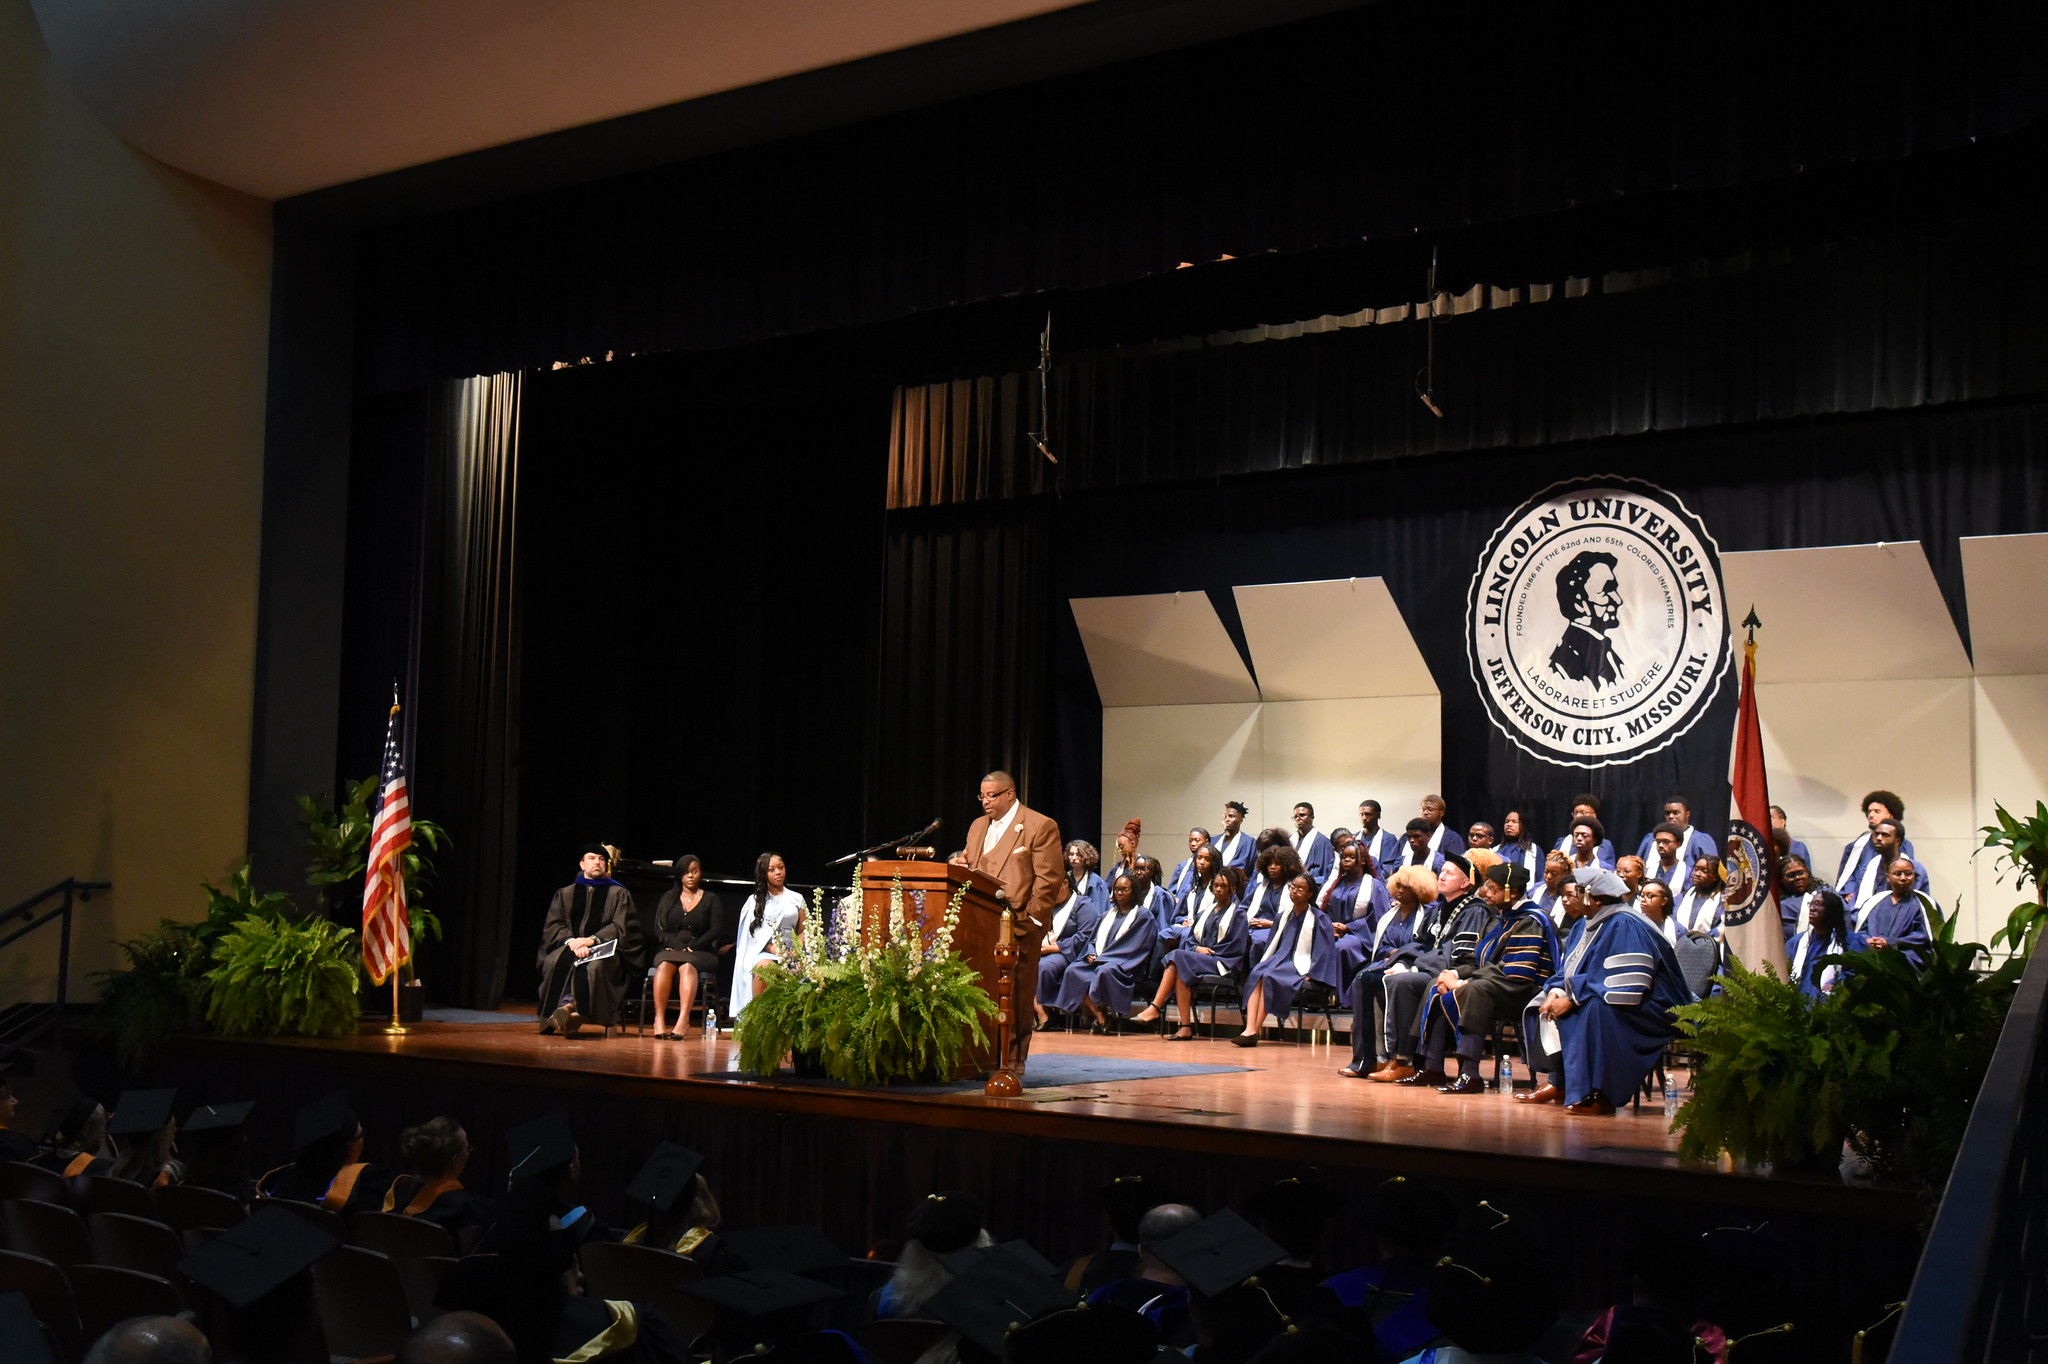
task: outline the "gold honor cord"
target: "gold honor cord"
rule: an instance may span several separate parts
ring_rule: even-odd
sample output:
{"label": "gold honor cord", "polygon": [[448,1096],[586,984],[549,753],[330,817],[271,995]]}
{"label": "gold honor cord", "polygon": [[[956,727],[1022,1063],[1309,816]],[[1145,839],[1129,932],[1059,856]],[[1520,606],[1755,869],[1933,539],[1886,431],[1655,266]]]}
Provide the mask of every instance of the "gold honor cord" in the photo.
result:
{"label": "gold honor cord", "polygon": [[1761,1331],[1753,1332],[1738,1339],[1727,1342],[1724,1358],[1732,1364],[1736,1357],[1737,1348],[1749,1340],[1767,1336],[1790,1333],[1796,1330],[1794,1323],[1787,1322]]}
{"label": "gold honor cord", "polygon": [[1867,1338],[1874,1332],[1898,1316],[1906,1305],[1904,1301],[1889,1304],[1884,1314],[1877,1322],[1857,1332],[1853,1338],[1851,1364],[1864,1364]]}

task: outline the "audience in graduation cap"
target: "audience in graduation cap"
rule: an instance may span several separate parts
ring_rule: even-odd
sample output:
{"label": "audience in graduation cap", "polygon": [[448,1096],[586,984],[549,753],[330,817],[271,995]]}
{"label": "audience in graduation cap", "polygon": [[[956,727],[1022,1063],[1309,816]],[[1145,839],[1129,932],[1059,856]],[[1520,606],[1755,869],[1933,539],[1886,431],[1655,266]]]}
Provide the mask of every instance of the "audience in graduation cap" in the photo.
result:
{"label": "audience in graduation cap", "polygon": [[[95,1097],[81,1094],[68,1106],[51,1131],[44,1147],[30,1159],[33,1163],[67,1177],[111,1174],[113,1161],[117,1153],[107,1129],[109,1114]],[[4,1087],[4,1074],[0,1074],[0,1087]]]}
{"label": "audience in graduation cap", "polygon": [[1086,1295],[1090,1307],[1111,1306],[1136,1313],[1152,1323],[1162,1343],[1177,1349],[1193,1344],[1193,1332],[1187,1317],[1189,1293],[1186,1280],[1158,1258],[1158,1247],[1200,1222],[1201,1216],[1195,1209],[1179,1203],[1165,1203],[1149,1209],[1138,1221],[1136,1262],[1128,1274],[1102,1283]]}
{"label": "audience in graduation cap", "polygon": [[379,1209],[392,1176],[389,1172],[362,1160],[364,1133],[345,1093],[337,1091],[302,1107],[294,1117],[292,1162],[268,1172],[258,1180],[259,1191],[266,1196],[320,1204],[337,1213]]}
{"label": "audience in graduation cap", "polygon": [[968,1192],[953,1190],[929,1195],[914,1208],[905,1227],[907,1236],[889,1281],[878,1291],[872,1314],[878,1318],[923,1317],[929,1300],[956,1277],[945,1258],[959,1251],[995,1244],[983,1225],[985,1215],[981,1202]]}
{"label": "audience in graduation cap", "polygon": [[1102,1209],[1109,1237],[1108,1246],[1073,1258],[1062,1272],[1062,1281],[1068,1289],[1084,1296],[1107,1283],[1136,1274],[1140,1263],[1140,1237],[1143,1218],[1153,1209],[1172,1200],[1162,1181],[1139,1174],[1119,1175],[1095,1190],[1094,1199]]}
{"label": "audience in graduation cap", "polygon": [[1373,1191],[1366,1209],[1366,1228],[1374,1254],[1368,1262],[1324,1281],[1343,1306],[1364,1311],[1383,1358],[1402,1361],[1429,1345],[1440,1334],[1428,1317],[1427,1274],[1448,1247],[1457,1216],[1454,1201],[1441,1189],[1398,1176],[1382,1181]]}
{"label": "audience in graduation cap", "polygon": [[177,1146],[184,1163],[184,1183],[228,1194],[240,1202],[247,1203],[256,1196],[256,1182],[248,1170],[245,1123],[256,1105],[251,1100],[195,1107],[177,1132]]}

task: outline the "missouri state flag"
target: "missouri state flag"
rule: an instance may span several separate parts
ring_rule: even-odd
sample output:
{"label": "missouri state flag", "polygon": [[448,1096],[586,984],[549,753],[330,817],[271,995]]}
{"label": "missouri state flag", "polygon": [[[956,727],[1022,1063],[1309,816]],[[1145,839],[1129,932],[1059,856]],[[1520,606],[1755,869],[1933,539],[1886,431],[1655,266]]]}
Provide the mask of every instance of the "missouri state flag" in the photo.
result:
{"label": "missouri state flag", "polygon": [[1756,694],[1754,626],[1758,623],[1753,612],[1745,624],[1753,628],[1745,647],[1730,777],[1732,814],[1723,853],[1724,889],[1723,941],[1728,950],[1750,970],[1772,969],[1782,980],[1788,975],[1781,915],[1778,906],[1778,863],[1769,814],[1769,798]]}

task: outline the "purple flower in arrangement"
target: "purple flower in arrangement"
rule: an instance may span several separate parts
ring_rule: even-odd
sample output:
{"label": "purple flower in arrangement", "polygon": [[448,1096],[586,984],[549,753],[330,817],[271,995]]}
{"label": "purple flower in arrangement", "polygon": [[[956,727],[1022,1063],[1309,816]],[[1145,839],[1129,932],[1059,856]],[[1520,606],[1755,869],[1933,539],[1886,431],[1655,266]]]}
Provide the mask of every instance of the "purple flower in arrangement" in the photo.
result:
{"label": "purple flower in arrangement", "polygon": [[916,907],[919,918],[923,918],[925,911],[925,901],[927,892],[921,890],[911,891],[911,898]]}

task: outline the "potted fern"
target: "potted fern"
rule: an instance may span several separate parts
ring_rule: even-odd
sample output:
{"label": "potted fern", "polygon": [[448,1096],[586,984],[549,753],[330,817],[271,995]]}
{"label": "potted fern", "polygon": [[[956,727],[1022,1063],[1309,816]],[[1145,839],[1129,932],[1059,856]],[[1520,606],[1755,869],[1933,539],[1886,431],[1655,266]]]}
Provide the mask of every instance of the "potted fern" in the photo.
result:
{"label": "potted fern", "polygon": [[2001,803],[1994,806],[1995,823],[1979,830],[1985,836],[1981,849],[1998,849],[1995,861],[2009,865],[2022,894],[2031,884],[2034,894],[2032,900],[2022,900],[2011,910],[2006,925],[1993,935],[1990,946],[1995,949],[2003,944],[2022,957],[2030,957],[2048,920],[2048,802],[2037,801],[2036,812],[2024,820],[2015,817]]}
{"label": "potted fern", "polygon": [[926,941],[918,918],[911,915],[900,880],[892,885],[887,935],[864,935],[856,902],[848,901],[829,917],[820,890],[782,958],[758,967],[760,986],[734,1031],[743,1070],[773,1076],[787,1055],[849,1085],[864,1085],[954,1079],[970,1039],[978,1046],[987,1042],[983,1020],[996,1015],[996,1006],[952,944],[966,890],[955,891],[938,930]]}

